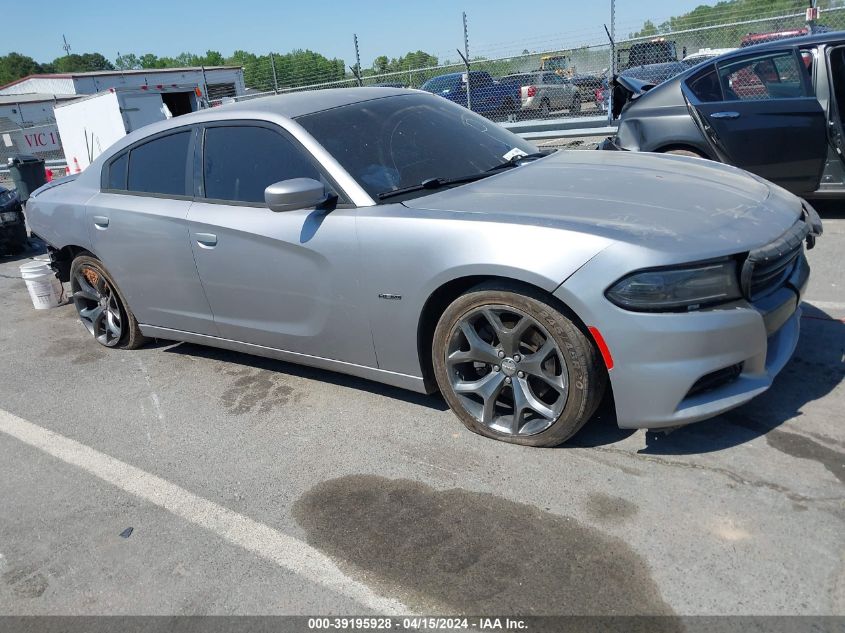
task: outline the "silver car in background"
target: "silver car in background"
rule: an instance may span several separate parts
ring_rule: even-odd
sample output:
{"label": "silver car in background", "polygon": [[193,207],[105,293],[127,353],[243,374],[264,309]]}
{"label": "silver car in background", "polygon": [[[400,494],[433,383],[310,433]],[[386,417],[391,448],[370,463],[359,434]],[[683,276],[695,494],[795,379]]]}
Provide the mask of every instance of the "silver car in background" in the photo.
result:
{"label": "silver car in background", "polygon": [[554,111],[567,110],[571,113],[581,112],[582,97],[578,88],[568,79],[554,72],[534,71],[536,72],[508,75],[498,80],[504,84],[516,84],[520,86],[521,108],[522,112],[530,112],[543,117],[547,117]]}
{"label": "silver car in background", "polygon": [[59,278],[70,283],[74,305],[87,331],[105,347],[137,348],[149,337],[209,345],[343,372],[424,393],[440,391],[465,426],[488,437],[533,446],[556,445],[575,434],[610,393],[620,427],[671,427],[707,418],[743,403],[767,389],[789,359],[798,341],[801,296],[810,274],[803,251],[822,231],[816,213],[801,199],[738,169],[694,159],[622,152],[538,152],[534,146],[465,108],[428,93],[388,87],[305,92],[251,101],[182,116],[138,130],[111,147],[78,177],[50,183],[33,194],[27,209],[32,230],[47,241]]}

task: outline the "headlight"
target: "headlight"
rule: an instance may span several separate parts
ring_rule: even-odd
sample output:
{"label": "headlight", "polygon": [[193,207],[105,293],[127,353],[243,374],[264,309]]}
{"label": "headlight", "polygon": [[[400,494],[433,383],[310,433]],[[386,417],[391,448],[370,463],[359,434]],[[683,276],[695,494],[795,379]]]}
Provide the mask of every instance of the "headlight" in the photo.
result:
{"label": "headlight", "polygon": [[10,202],[14,199],[15,195],[11,191],[7,190],[0,193],[0,206],[4,205]]}
{"label": "headlight", "polygon": [[619,280],[606,291],[606,297],[621,308],[636,311],[663,311],[692,310],[703,306],[727,302],[741,298],[742,294],[739,286],[736,263],[733,259],[705,264],[642,271],[633,273]]}

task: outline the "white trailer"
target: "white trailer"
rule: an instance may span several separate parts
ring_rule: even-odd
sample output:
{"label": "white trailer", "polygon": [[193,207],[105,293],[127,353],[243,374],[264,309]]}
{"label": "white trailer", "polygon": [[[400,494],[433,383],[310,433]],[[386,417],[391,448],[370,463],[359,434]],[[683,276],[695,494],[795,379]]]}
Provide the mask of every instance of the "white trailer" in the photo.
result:
{"label": "white trailer", "polygon": [[198,110],[202,104],[198,86],[162,85],[137,88],[114,88],[77,100],[55,106],[54,114],[69,171],[73,173],[83,170],[106,149],[127,134],[145,125]]}

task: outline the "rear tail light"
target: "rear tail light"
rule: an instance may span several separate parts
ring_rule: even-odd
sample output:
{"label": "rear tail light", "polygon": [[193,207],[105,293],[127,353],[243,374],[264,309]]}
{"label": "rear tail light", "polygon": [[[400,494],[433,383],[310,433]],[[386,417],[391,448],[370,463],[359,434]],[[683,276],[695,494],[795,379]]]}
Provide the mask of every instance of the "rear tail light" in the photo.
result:
{"label": "rear tail light", "polygon": [[527,97],[532,97],[536,96],[537,90],[536,86],[531,85],[527,87],[527,89],[526,93]]}
{"label": "rear tail light", "polygon": [[596,89],[595,92],[596,101],[603,101],[604,97],[603,90],[599,89]]}

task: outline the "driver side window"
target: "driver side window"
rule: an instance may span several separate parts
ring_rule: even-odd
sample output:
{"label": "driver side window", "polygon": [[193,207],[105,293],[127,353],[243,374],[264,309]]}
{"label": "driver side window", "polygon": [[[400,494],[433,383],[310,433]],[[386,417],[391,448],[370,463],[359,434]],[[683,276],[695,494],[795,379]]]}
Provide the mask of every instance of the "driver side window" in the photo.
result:
{"label": "driver side window", "polygon": [[302,150],[280,133],[269,128],[245,125],[212,126],[205,130],[203,158],[203,173],[205,198],[209,199],[244,203],[263,204],[265,187],[280,181],[303,177],[323,181],[319,171],[311,159]]}

